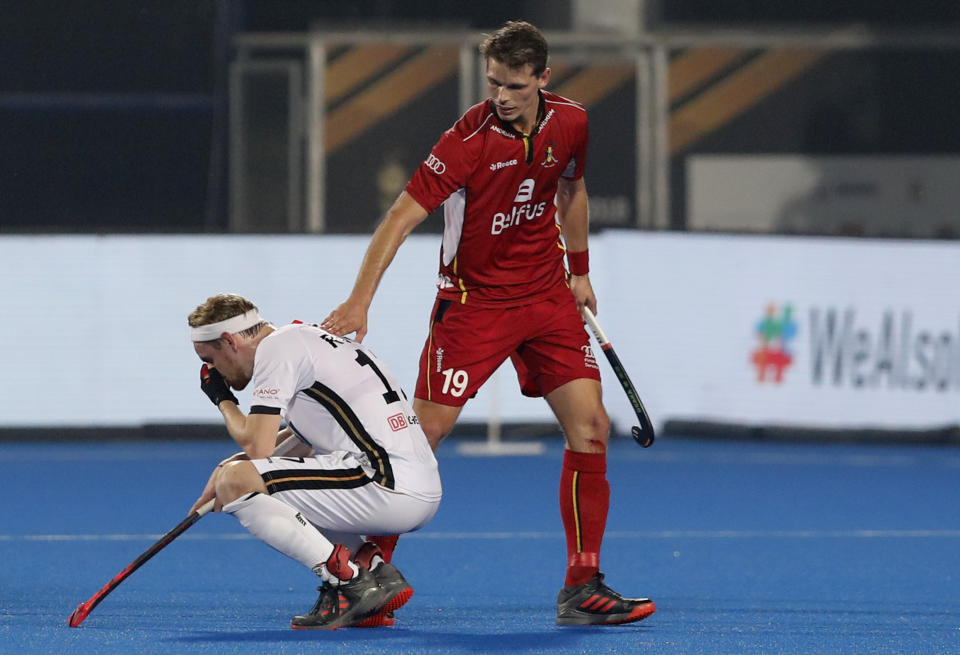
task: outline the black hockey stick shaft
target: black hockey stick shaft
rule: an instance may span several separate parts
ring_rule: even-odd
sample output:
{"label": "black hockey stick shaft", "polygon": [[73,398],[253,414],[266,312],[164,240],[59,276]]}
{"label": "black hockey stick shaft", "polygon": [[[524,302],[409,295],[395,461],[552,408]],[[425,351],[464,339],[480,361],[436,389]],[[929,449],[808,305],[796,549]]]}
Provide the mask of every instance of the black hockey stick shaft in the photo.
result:
{"label": "black hockey stick shaft", "polygon": [[655,439],[655,432],[648,414],[637,392],[615,350],[590,309],[584,305],[582,315],[605,355],[635,412],[639,425],[632,428],[631,433],[636,442],[645,448],[651,446]]}

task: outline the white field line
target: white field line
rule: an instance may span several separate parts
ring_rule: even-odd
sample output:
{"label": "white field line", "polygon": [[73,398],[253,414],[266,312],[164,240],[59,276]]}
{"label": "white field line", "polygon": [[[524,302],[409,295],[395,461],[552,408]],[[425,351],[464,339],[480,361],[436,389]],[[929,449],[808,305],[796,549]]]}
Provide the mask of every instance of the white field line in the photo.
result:
{"label": "white field line", "polygon": [[[616,539],[837,539],[960,539],[960,529],[885,529],[823,530],[811,529],[807,530],[672,530],[650,531],[607,531],[604,537]],[[403,539],[458,540],[514,540],[563,539],[563,533],[558,531],[508,531],[480,532],[421,532],[404,535]],[[0,534],[0,542],[68,542],[155,541],[161,538],[162,534],[46,534],[20,535]],[[183,534],[178,540],[217,541],[229,541],[254,539],[249,533],[223,534],[200,534]]]}
{"label": "white field line", "polygon": [[[932,459],[924,453],[862,453],[833,453],[828,451],[800,453],[794,452],[724,452],[716,451],[696,452],[663,450],[659,452],[636,449],[620,449],[615,456],[620,461],[638,461],[646,464],[697,465],[701,464],[743,466],[805,466],[825,468],[908,469],[912,468],[933,469],[943,468],[952,469],[960,468],[960,457],[946,453]],[[132,450],[86,452],[73,449],[43,453],[42,457],[45,462],[98,462],[102,463],[140,461],[196,461],[197,455],[188,451],[159,452],[145,457],[143,452]],[[0,443],[0,462],[23,460],[24,454],[15,450],[5,451]],[[444,454],[444,457],[460,459],[468,456],[452,451]],[[544,456],[559,456],[561,449],[548,450]]]}

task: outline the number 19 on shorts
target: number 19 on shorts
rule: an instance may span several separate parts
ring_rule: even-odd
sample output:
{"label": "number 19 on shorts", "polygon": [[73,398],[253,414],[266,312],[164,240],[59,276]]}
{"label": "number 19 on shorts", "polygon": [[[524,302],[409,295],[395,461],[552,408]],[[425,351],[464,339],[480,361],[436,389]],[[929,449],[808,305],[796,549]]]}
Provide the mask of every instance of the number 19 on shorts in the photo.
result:
{"label": "number 19 on shorts", "polygon": [[458,397],[462,396],[467,387],[469,380],[467,372],[463,370],[456,370],[451,367],[440,372],[444,377],[444,381],[442,389],[442,393]]}

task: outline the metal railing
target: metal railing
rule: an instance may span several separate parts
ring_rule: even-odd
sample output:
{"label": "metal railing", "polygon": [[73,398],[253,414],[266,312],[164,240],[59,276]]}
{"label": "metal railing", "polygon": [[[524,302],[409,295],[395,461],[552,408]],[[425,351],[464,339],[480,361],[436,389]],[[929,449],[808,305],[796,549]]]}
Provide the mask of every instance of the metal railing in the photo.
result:
{"label": "metal railing", "polygon": [[[806,52],[870,51],[877,49],[912,50],[955,50],[960,48],[960,33],[954,30],[908,30],[886,31],[854,26],[831,29],[682,30],[648,33],[630,38],[606,34],[548,33],[552,65],[559,61],[572,70],[619,63],[631,67],[633,72],[623,84],[632,88],[633,107],[628,117],[621,108],[615,113],[616,123],[608,118],[602,125],[592,119],[592,134],[611,129],[633,134],[633,140],[614,155],[623,166],[632,168],[632,190],[626,196],[632,205],[629,226],[650,229],[677,227],[672,214],[672,165],[679,153],[671,145],[671,120],[676,128],[676,99],[671,98],[671,64],[678,54],[695,49],[732,48],[746,53],[765,50],[781,51],[786,62],[798,48]],[[325,94],[328,68],[344,50],[363,46],[394,45],[409,49],[408,54],[430,47],[444,47],[456,52],[457,109],[461,112],[484,97],[482,62],[476,50],[482,36],[465,32],[388,32],[376,31],[334,32],[316,31],[307,33],[240,34],[233,40],[236,51],[230,96],[236,100],[245,73],[257,62],[278,58],[298,57],[303,64],[303,89],[291,89],[291,103],[299,97],[304,105],[299,109],[304,156],[300,160],[303,172],[291,172],[289,198],[302,198],[302,211],[291,201],[287,224],[308,232],[331,231],[331,150],[327,142],[331,104]],[[457,118],[450,112],[446,115],[429,117],[436,125],[434,139]],[[231,164],[235,169],[244,136],[238,132],[233,138]],[[361,165],[338,154],[340,167],[355,168],[357,175],[363,174]],[[242,119],[243,106],[232,102],[231,125]],[[433,141],[419,139],[419,155],[425,155]],[[243,217],[244,206],[231,208],[232,224],[240,224],[232,217]],[[597,158],[591,155],[587,176],[596,176]],[[378,153],[368,149],[364,155],[369,166]],[[233,184],[245,184],[251,181],[233,177]],[[597,102],[599,113],[604,104]]]}

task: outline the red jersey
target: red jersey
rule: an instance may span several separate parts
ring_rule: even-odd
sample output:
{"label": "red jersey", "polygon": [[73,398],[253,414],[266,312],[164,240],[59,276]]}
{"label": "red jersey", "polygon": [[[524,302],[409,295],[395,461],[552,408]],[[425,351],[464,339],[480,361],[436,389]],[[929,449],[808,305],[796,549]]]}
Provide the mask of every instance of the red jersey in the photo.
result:
{"label": "red jersey", "polygon": [[480,305],[520,305],[534,302],[565,284],[564,249],[556,219],[555,197],[560,176],[576,181],[583,175],[588,141],[587,114],[582,105],[552,93],[541,91],[539,122],[528,137],[498,118],[490,100],[475,105],[445,132],[408,183],[405,190],[429,213],[443,203],[445,224],[440,259],[439,298]]}

